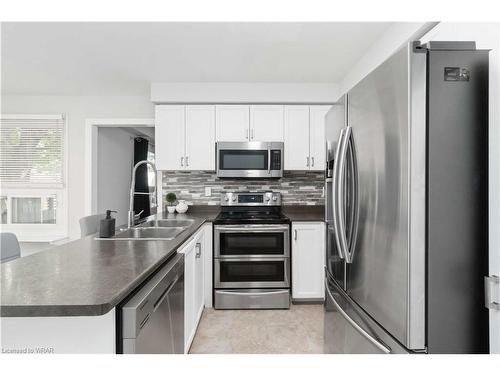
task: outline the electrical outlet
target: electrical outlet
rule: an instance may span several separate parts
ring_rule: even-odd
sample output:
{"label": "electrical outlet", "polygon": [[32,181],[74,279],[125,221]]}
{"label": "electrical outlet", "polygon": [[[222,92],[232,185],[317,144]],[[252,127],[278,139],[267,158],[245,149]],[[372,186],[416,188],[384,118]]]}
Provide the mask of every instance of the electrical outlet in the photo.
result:
{"label": "electrical outlet", "polygon": [[205,196],[207,197],[211,197],[211,187],[205,187]]}

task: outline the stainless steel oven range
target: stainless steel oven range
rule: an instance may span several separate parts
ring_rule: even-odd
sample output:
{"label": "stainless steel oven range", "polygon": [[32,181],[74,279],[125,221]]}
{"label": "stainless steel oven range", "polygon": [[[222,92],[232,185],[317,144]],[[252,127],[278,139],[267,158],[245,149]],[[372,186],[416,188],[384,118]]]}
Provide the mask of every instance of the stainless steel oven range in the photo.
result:
{"label": "stainless steel oven range", "polygon": [[232,193],[223,193],[221,197],[221,212],[214,222],[214,308],[219,309],[277,309],[290,308],[290,220],[281,213],[281,194],[276,192],[234,192]]}

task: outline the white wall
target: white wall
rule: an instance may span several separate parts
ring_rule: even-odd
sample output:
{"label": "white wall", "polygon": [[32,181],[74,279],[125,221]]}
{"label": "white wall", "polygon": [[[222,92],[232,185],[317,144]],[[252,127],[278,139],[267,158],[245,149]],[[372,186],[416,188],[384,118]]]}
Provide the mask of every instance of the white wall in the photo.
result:
{"label": "white wall", "polygon": [[[462,40],[476,41],[476,47],[480,49],[491,49],[490,58],[489,113],[489,204],[490,209],[489,240],[489,261],[490,275],[500,275],[500,186],[500,85],[499,62],[500,56],[500,24],[496,23],[441,23],[424,36],[421,40],[425,43],[434,40],[445,40],[449,41]],[[490,331],[491,352],[500,353],[500,311],[490,311],[492,325]]]}
{"label": "white wall", "polygon": [[127,214],[129,207],[129,190],[131,179],[131,171],[133,166],[134,150],[134,139],[131,133],[120,128],[103,127],[99,127],[98,132],[97,201],[97,213],[104,213],[107,209],[119,211],[113,215],[116,219],[116,225],[122,225],[127,223]]}
{"label": "white wall", "polygon": [[149,97],[129,96],[32,96],[2,95],[1,101],[2,105],[2,113],[35,114],[44,114],[65,113],[67,118],[68,140],[68,175],[66,179],[68,186],[68,234],[71,239],[80,238],[79,218],[85,215],[85,120],[89,118],[154,118],[154,109]]}

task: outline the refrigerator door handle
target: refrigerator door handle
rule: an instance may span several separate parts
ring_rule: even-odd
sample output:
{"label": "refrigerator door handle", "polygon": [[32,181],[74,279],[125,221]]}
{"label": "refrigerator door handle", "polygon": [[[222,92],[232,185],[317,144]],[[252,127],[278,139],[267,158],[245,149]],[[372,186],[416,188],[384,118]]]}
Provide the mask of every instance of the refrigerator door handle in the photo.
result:
{"label": "refrigerator door handle", "polygon": [[373,337],[354,321],[340,306],[337,302],[334,297],[331,293],[328,284],[326,277],[325,280],[325,288],[328,294],[336,308],[339,312],[351,325],[357,331],[364,337],[380,350],[386,354],[390,354],[392,352],[391,348],[384,343],[380,341]]}
{"label": "refrigerator door handle", "polygon": [[338,214],[338,206],[340,203],[338,202],[339,178],[339,164],[342,146],[344,138],[345,132],[345,128],[341,130],[337,144],[334,161],[332,177],[333,180],[332,185],[332,209],[333,221],[334,233],[335,239],[339,253],[340,258],[343,259],[345,258],[345,254],[340,240],[339,233],[339,226],[340,218]]}
{"label": "refrigerator door handle", "polygon": [[351,158],[350,159],[350,173],[352,185],[352,203],[350,219],[350,235],[346,251],[346,259],[347,263],[352,263],[354,258],[354,253],[356,246],[356,241],[358,228],[359,214],[359,182],[357,164],[357,157],[352,128],[349,127],[351,130],[346,141],[347,147],[350,151]]}
{"label": "refrigerator door handle", "polygon": [[352,128],[349,126],[345,129],[343,142],[340,146],[340,157],[337,169],[337,187],[336,191],[337,213],[337,226],[339,241],[347,263],[351,263],[348,250],[348,243],[346,233],[346,228],[344,206],[344,183],[347,155],[348,143],[352,133]]}

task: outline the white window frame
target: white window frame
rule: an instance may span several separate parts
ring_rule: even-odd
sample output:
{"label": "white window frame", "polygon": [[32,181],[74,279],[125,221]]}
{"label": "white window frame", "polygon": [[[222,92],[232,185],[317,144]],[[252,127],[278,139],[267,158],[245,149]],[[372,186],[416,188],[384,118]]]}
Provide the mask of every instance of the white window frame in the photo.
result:
{"label": "white window frame", "polygon": [[[13,232],[18,237],[19,241],[28,242],[51,242],[61,240],[67,238],[68,234],[68,206],[67,202],[68,148],[68,132],[67,128],[68,120],[64,114],[54,115],[45,115],[1,114],[0,119],[58,119],[63,118],[63,149],[62,186],[57,186],[43,185],[30,187],[9,183],[1,185],[0,197],[7,197],[7,224],[1,224],[1,232]],[[11,223],[12,217],[11,203],[13,198],[23,197],[34,198],[42,198],[55,195],[57,200],[56,223],[52,224]]]}

